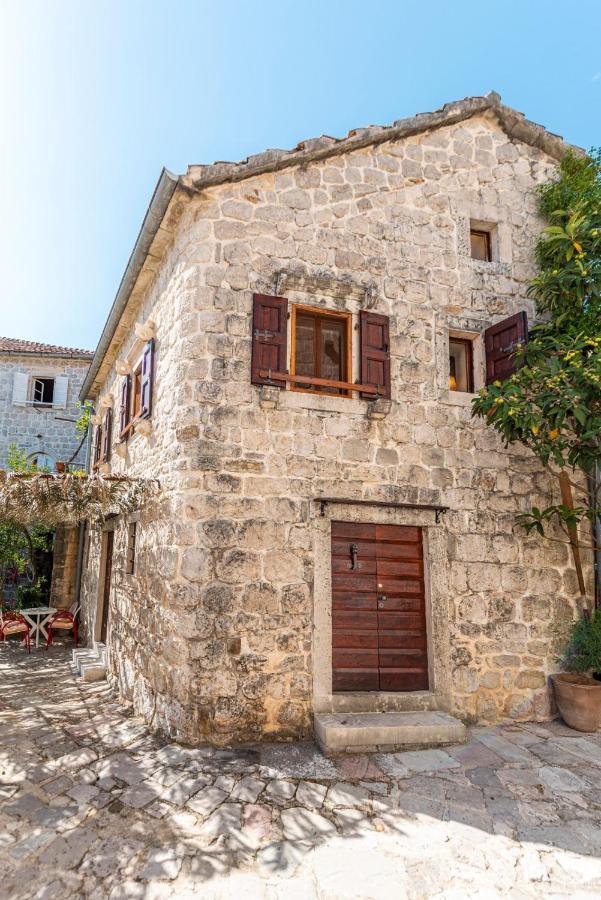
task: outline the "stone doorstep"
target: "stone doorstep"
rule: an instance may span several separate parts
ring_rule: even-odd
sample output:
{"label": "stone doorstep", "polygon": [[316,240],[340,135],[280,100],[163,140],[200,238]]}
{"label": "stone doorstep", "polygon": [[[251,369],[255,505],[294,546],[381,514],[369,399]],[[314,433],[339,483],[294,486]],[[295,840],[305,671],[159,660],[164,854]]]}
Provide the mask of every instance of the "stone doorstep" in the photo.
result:
{"label": "stone doorstep", "polygon": [[103,665],[97,662],[91,662],[81,664],[81,677],[84,682],[94,682],[106,680],[107,673],[106,666]]}
{"label": "stone doorstep", "polygon": [[[90,676],[93,668],[100,669],[104,669],[104,673],[103,678],[106,677],[106,648],[104,644],[95,641],[94,648],[75,648],[72,652],[72,666],[76,675],[80,676],[84,676],[84,671]],[[102,680],[100,677],[85,677],[83,681]]]}
{"label": "stone doorstep", "polygon": [[467,730],[461,721],[446,713],[439,711],[417,711],[413,712],[379,713],[315,714],[314,718],[316,739],[323,752],[327,755],[332,753],[378,751],[424,748],[464,742],[467,738]]}

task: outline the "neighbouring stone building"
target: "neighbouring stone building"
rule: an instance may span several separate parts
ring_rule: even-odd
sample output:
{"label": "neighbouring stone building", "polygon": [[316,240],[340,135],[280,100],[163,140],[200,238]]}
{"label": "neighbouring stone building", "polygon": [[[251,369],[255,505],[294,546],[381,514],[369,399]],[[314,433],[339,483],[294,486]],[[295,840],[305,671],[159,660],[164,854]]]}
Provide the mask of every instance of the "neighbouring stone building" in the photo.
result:
{"label": "neighbouring stone building", "polygon": [[577,585],[566,547],[512,531],[516,512],[551,500],[553,485],[532,455],[520,447],[505,448],[498,436],[470,414],[471,397],[489,379],[506,377],[513,364],[512,350],[534,317],[525,289],[534,272],[533,247],[541,229],[534,188],[551,178],[567,144],[489,94],[384,126],[305,141],[292,151],[271,150],[241,162],[190,167],[180,178],[163,171],[81,393],[96,402],[95,466],[99,471],[159,479],[158,499],[125,520],[114,519],[89,534],[84,556],[83,625],[90,641],[107,640],[110,676],[151,725],[185,741],[233,741],[308,736],[316,712],[442,709],[470,722],[549,715],[547,676],[553,671],[557,634],[573,614]]}
{"label": "neighbouring stone building", "polygon": [[[71,468],[85,469],[87,445],[76,431],[74,424],[80,414],[77,402],[84,379],[94,354],[89,351],[0,336],[0,469],[6,468],[9,449],[12,444],[27,454],[28,461],[55,472],[56,463],[70,463]],[[53,606],[68,607],[75,601],[76,583],[77,529],[59,527],[55,531],[50,602]]]}
{"label": "neighbouring stone building", "polygon": [[[73,426],[80,414],[77,405],[79,394],[93,354],[88,351],[4,337],[0,337],[0,468],[6,468],[8,451],[11,444],[26,452],[29,459],[54,471],[56,462],[68,462],[78,449],[82,440]],[[86,448],[84,443],[72,461],[81,467],[85,466]]]}

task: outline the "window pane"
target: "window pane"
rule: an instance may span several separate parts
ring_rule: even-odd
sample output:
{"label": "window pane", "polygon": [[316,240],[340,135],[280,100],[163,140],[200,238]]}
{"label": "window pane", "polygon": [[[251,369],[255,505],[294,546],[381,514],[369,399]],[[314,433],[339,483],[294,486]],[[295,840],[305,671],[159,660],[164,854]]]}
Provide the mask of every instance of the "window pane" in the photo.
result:
{"label": "window pane", "polygon": [[486,232],[472,230],[470,233],[471,253],[472,258],[484,261],[490,261],[491,257],[490,250],[490,235]]}
{"label": "window pane", "polygon": [[35,403],[52,404],[54,392],[54,378],[35,378],[33,385],[33,399]]}
{"label": "window pane", "polygon": [[296,323],[295,364],[295,373],[306,376],[317,375],[315,346],[316,340],[316,322],[314,317],[304,316],[297,316]]}
{"label": "window pane", "polygon": [[471,343],[467,340],[449,339],[449,357],[450,371],[449,386],[450,390],[465,392],[472,392],[473,388],[472,362]]}

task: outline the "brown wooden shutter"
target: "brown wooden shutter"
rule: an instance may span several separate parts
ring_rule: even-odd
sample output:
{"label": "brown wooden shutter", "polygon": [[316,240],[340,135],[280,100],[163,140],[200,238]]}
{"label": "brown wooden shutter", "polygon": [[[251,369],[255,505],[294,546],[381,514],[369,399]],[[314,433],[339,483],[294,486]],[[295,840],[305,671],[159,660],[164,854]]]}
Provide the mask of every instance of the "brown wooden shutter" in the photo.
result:
{"label": "brown wooden shutter", "polygon": [[150,339],[147,343],[145,347],[142,359],[140,408],[139,418],[147,418],[151,416],[152,408],[154,373],[154,339]]}
{"label": "brown wooden shutter", "polygon": [[287,369],[287,322],[288,302],[286,298],[257,294],[253,294],[251,376],[251,383],[256,385],[275,384],[281,387],[285,387],[285,382],[273,382],[267,377],[258,375],[260,371],[285,373]]}
{"label": "brown wooden shutter", "polygon": [[102,428],[100,424],[96,428],[94,436],[93,459],[93,466],[97,466],[100,461],[102,446]]}
{"label": "brown wooden shutter", "polygon": [[[360,383],[379,386],[379,396],[390,400],[391,395],[390,368],[389,317],[384,315],[360,310],[360,356],[361,362]],[[364,393],[360,396],[369,399],[374,399],[373,395]]]}
{"label": "brown wooden shutter", "polygon": [[111,456],[112,434],[112,408],[107,408],[103,417],[102,432],[102,439],[101,462],[105,463],[109,461]]}
{"label": "brown wooden shutter", "polygon": [[528,337],[528,322],[526,313],[522,311],[501,321],[490,327],[484,332],[486,361],[486,384],[488,385],[496,381],[504,381],[516,371],[515,350],[517,344],[524,344]]}
{"label": "brown wooden shutter", "polygon": [[130,405],[131,379],[130,375],[127,375],[122,378],[120,390],[119,424],[119,433],[122,435],[130,420]]}

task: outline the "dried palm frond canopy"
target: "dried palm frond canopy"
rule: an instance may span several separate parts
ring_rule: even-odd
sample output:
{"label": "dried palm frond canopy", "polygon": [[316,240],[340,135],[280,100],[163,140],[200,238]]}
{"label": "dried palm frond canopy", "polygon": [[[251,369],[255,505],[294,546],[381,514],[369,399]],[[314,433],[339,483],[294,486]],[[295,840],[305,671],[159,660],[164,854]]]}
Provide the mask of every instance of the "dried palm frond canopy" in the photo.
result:
{"label": "dried palm frond canopy", "polygon": [[0,472],[0,522],[26,526],[37,524],[53,527],[59,525],[73,526],[84,520],[97,522],[111,515],[126,513],[139,509],[143,502],[156,490],[157,482],[153,480],[113,476],[56,474],[21,474]]}

